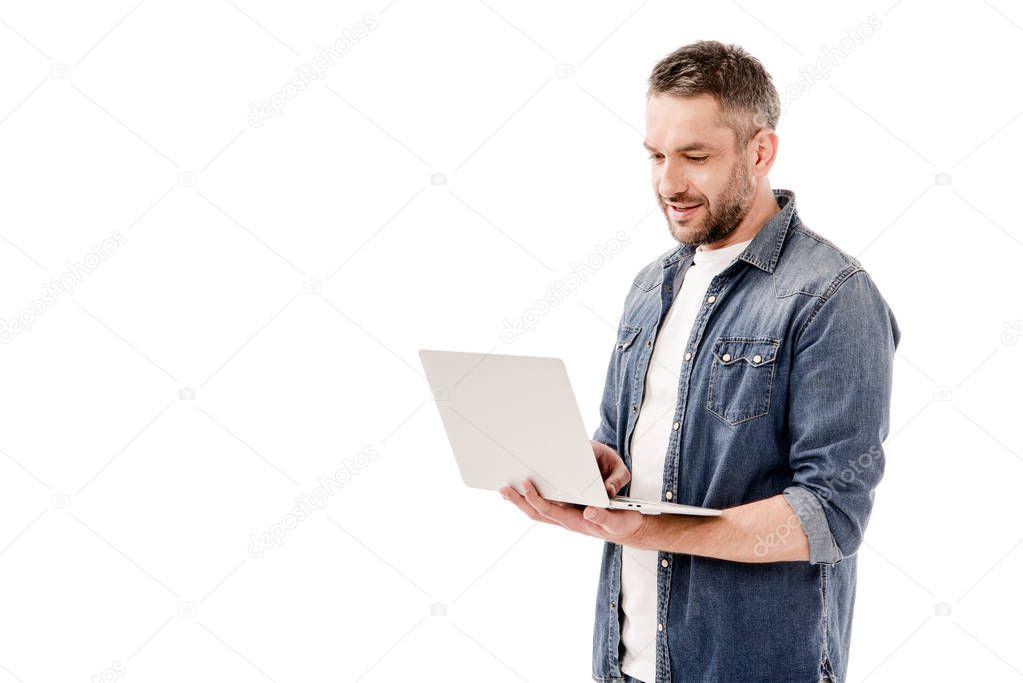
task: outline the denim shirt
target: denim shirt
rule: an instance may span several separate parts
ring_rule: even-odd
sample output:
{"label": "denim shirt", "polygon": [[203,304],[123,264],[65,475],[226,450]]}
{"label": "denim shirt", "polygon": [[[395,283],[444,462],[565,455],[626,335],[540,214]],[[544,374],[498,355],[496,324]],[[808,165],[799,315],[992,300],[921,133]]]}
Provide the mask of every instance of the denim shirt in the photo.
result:
{"label": "denim shirt", "polygon": [[[650,624],[656,647],[656,680],[644,683],[755,681],[815,683],[825,677],[845,681],[855,593],[857,551],[861,543],[884,467],[883,441],[888,433],[893,357],[901,334],[891,311],[861,263],[801,223],[792,190],[775,189],[779,211],[765,223],[747,247],[712,280],[686,343],[674,419],[681,425],[670,434],[663,475],[662,501],[724,509],[782,494],[796,514],[771,533],[757,538],[752,553],[762,555],[789,534],[803,529],[809,538],[809,561],[748,563],[661,551],[657,568],[657,624]],[[615,448],[631,471],[630,441],[643,398],[645,378],[657,333],[691,261],[694,247],[680,244],[639,271],[628,292],[610,358],[600,410],[600,424],[592,438]],[[621,544],[604,543],[593,632],[592,671],[595,681],[619,681]]]}

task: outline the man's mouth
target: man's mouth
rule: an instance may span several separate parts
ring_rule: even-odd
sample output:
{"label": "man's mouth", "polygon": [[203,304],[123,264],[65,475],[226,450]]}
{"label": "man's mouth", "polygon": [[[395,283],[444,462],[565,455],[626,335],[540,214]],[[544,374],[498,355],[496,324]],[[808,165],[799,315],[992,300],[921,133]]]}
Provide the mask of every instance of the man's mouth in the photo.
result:
{"label": "man's mouth", "polygon": [[668,203],[669,212],[673,218],[680,219],[690,218],[703,203],[700,203],[685,205]]}

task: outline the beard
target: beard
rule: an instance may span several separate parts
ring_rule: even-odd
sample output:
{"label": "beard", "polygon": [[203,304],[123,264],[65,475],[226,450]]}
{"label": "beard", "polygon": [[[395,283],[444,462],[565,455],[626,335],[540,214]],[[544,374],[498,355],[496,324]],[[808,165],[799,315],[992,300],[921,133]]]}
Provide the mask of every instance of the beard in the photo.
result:
{"label": "beard", "polygon": [[755,188],[751,175],[747,171],[739,159],[733,167],[727,185],[718,198],[719,206],[714,208],[704,199],[704,208],[706,215],[703,223],[693,232],[687,235],[682,232],[686,228],[678,224],[667,214],[668,208],[664,208],[670,229],[675,239],[684,245],[695,246],[717,242],[727,237],[735,231],[750,209]]}

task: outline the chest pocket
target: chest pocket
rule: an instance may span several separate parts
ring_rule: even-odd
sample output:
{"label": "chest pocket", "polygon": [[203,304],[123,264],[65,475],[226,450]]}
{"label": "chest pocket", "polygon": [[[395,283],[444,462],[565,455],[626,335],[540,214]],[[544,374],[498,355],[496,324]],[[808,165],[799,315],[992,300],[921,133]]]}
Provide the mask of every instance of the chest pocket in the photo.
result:
{"label": "chest pocket", "polygon": [[616,379],[616,402],[620,404],[624,386],[629,377],[630,369],[634,367],[632,360],[635,355],[633,345],[642,328],[626,325],[622,325],[615,347]]}
{"label": "chest pocket", "polygon": [[780,341],[769,338],[724,337],[717,339],[712,348],[712,361],[705,408],[730,425],[737,425],[766,415],[769,411],[776,366],[776,356]]}

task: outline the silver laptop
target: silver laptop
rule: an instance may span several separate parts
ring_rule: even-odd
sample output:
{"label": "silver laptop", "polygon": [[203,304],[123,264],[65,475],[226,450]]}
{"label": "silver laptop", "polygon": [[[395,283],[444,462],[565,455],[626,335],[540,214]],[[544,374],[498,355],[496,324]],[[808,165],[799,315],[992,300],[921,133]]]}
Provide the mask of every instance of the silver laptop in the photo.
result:
{"label": "silver laptop", "polygon": [[721,515],[721,510],[620,496],[609,499],[562,359],[556,358],[430,350],[418,350],[451,447],[464,482],[471,487],[496,491],[507,484],[522,493],[521,482],[529,478],[544,498],[575,504],[615,509],[631,509],[647,514]]}

